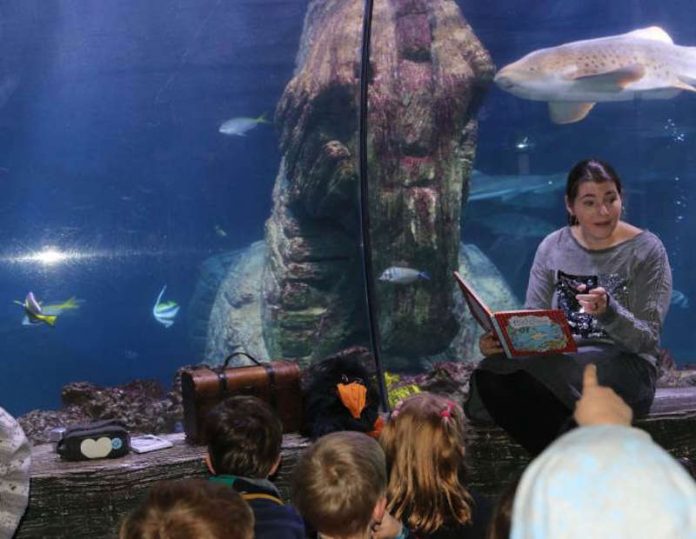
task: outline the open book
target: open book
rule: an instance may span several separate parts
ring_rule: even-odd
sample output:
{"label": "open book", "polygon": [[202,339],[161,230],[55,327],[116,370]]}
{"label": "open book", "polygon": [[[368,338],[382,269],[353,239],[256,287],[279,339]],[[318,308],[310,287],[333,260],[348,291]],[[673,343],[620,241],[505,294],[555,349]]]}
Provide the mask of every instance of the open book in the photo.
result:
{"label": "open book", "polygon": [[494,333],[498,338],[508,358],[535,355],[569,352],[575,352],[577,348],[565,315],[561,310],[544,309],[540,310],[515,310],[492,312],[483,301],[463,279],[458,272],[454,272],[455,278],[463,293],[471,313],[484,330]]}

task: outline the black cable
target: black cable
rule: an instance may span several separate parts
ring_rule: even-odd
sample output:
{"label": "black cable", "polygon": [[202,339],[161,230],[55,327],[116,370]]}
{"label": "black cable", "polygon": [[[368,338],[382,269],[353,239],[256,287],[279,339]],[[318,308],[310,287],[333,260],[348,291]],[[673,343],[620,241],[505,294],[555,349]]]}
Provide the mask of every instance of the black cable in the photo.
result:
{"label": "black cable", "polygon": [[365,288],[365,295],[370,341],[376,368],[382,410],[389,412],[389,406],[383,368],[380,355],[380,339],[379,328],[374,313],[375,284],[372,263],[372,248],[370,230],[368,184],[367,136],[368,92],[370,73],[370,47],[373,7],[373,0],[365,0],[363,22],[360,74],[358,158],[359,167],[360,202],[359,203],[363,269]]}

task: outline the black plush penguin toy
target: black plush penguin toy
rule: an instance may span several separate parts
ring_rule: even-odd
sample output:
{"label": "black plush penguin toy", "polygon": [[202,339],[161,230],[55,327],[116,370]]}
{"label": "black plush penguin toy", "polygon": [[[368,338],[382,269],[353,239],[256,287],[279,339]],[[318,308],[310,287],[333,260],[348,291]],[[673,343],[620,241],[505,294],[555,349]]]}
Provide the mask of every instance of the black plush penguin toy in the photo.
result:
{"label": "black plush penguin toy", "polygon": [[364,432],[377,437],[383,423],[379,415],[379,395],[373,378],[364,364],[369,355],[364,348],[353,347],[312,365],[306,372],[304,396],[305,408],[303,434],[314,440],[332,432],[347,430]]}

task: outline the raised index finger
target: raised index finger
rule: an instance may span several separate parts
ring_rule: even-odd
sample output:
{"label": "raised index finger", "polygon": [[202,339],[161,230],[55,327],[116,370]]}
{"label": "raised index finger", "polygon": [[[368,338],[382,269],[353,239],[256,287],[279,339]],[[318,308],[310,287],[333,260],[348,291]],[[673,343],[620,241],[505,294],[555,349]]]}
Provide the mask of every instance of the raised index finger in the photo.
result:
{"label": "raised index finger", "polygon": [[598,386],[597,371],[596,365],[592,364],[588,364],[585,368],[583,376],[583,392],[590,387],[594,387]]}

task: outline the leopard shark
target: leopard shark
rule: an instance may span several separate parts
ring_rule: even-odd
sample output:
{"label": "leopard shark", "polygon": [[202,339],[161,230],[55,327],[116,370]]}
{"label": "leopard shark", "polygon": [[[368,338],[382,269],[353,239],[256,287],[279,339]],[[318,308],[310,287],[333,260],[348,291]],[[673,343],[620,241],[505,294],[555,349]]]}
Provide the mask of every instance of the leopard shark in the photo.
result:
{"label": "leopard shark", "polygon": [[597,102],[622,101],[636,99],[669,99],[683,91],[696,92],[696,47],[676,46],[667,32],[656,26],[613,36],[572,42],[549,48],[539,49],[500,69],[493,80],[500,88],[520,98],[548,102],[551,120],[558,124],[575,123],[585,118]]}

